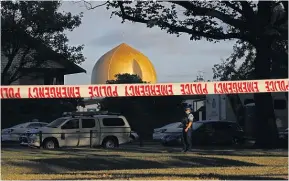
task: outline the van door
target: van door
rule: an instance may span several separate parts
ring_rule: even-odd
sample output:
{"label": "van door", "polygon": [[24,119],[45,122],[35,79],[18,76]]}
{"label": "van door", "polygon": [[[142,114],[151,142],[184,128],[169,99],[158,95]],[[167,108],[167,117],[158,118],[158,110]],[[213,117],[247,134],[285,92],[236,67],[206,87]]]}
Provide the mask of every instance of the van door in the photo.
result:
{"label": "van door", "polygon": [[[94,118],[82,118],[81,121],[80,138],[80,146],[90,146],[90,142],[92,145],[92,146],[97,145],[99,145],[99,131],[100,131],[99,127],[99,123],[98,119]],[[92,131],[92,135],[90,135],[90,131]]]}
{"label": "van door", "polygon": [[60,145],[67,146],[78,146],[79,144],[79,123],[80,125],[79,120],[80,119],[76,118],[68,121],[62,126],[61,125],[61,130],[60,141],[62,144]]}
{"label": "van door", "polygon": [[130,141],[130,138],[129,138],[131,130],[129,124],[128,126],[122,117],[104,117],[106,118],[102,118],[101,123],[102,121],[101,128],[101,137],[104,138],[108,136],[113,136],[117,137],[119,144],[121,144],[126,143]]}

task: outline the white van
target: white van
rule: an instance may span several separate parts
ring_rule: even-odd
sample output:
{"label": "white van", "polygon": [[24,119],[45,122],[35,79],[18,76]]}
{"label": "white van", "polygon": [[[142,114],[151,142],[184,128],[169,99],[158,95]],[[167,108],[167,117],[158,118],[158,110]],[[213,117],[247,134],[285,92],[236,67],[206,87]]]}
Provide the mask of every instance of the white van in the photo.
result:
{"label": "white van", "polygon": [[106,148],[113,148],[117,147],[121,144],[130,142],[131,129],[129,124],[125,117],[117,114],[107,114],[95,112],[88,112],[82,113],[76,112],[69,116],[59,118],[55,120],[46,126],[40,129],[37,134],[32,134],[29,138],[28,145],[35,147],[42,147],[48,149],[53,149],[59,147],[68,147],[87,146],[91,146],[93,147],[101,145]]}

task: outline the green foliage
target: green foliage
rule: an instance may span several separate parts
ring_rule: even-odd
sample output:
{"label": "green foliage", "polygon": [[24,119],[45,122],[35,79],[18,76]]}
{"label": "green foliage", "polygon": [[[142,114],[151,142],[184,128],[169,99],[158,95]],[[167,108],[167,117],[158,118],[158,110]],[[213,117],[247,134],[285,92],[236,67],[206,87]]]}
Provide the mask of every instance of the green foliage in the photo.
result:
{"label": "green foliage", "polygon": [[82,14],[76,15],[74,16],[70,13],[59,12],[58,10],[61,5],[61,1],[2,1],[1,6],[1,54],[8,58],[8,62],[2,72],[2,83],[6,84],[10,84],[16,80],[21,76],[23,76],[23,72],[19,73],[22,68],[36,68],[45,64],[48,56],[52,55],[46,51],[48,50],[53,50],[58,53],[60,58],[65,59],[78,64],[84,61],[85,59],[82,53],[83,45],[75,46],[69,46],[67,37],[65,34],[66,31],[72,31],[81,24],[81,20]]}
{"label": "green foliage", "polygon": [[[127,20],[135,22],[144,23],[150,28],[156,26],[157,26],[171,34],[181,35],[182,33],[186,33],[190,35],[192,40],[199,40],[203,38],[209,41],[216,41],[237,38],[248,39],[249,37],[245,34],[241,34],[250,27],[246,23],[247,18],[239,18],[242,14],[241,3],[233,1],[229,2],[225,1],[181,1],[159,2],[146,1],[130,2],[119,2],[115,1],[113,2],[109,2],[107,7],[113,9],[112,15],[115,15]],[[254,13],[252,8],[256,7],[255,2],[245,2],[243,5],[249,7],[248,13]]]}
{"label": "green foliage", "polygon": [[[184,114],[182,102],[182,98],[178,96],[157,96],[153,97],[126,97],[108,98],[104,98],[101,102],[101,110],[107,110],[111,112],[118,112],[124,115],[128,120],[133,130],[134,130],[147,137],[152,133],[153,129],[162,125],[172,122],[176,122],[181,120]],[[108,80],[107,82],[111,84],[124,84],[145,83],[138,75],[122,74],[116,74],[116,80]]]}
{"label": "green foliage", "polygon": [[[213,70],[214,75],[214,79],[219,80],[250,80],[255,79],[254,70],[254,62],[256,55],[256,51],[254,47],[249,43],[243,42],[238,41],[233,48],[233,53],[225,60],[224,60],[219,64],[215,64]],[[278,41],[273,44],[272,49],[272,61],[271,74],[271,78],[288,78],[288,54],[287,52],[288,48],[286,43],[284,43],[288,41]],[[240,66],[236,65],[240,62],[242,62]]]}
{"label": "green foliage", "polygon": [[137,83],[135,84],[140,83],[148,83],[144,81],[142,81],[142,79],[136,74],[130,74],[127,73],[123,74],[116,74],[115,77],[117,79],[113,80],[107,80],[106,83],[109,84],[125,84],[127,83],[132,84]]}
{"label": "green foliage", "polygon": [[[238,42],[234,45],[233,50],[234,52],[225,60],[222,61],[221,64],[215,64],[213,70],[214,75],[214,79],[225,81],[228,80],[246,80],[253,79],[254,73],[253,75],[254,69],[253,63],[256,55],[256,52],[253,46],[248,43],[244,42]],[[236,65],[243,59],[244,59],[240,66]]]}

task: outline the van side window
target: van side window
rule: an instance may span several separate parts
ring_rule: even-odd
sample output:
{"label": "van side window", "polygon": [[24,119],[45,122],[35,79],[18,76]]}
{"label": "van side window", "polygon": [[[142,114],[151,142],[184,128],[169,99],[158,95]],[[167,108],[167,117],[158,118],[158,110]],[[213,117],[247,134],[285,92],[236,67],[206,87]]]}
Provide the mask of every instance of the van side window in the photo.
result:
{"label": "van side window", "polygon": [[122,118],[103,118],[102,121],[104,126],[124,126],[125,124]]}
{"label": "van side window", "polygon": [[213,123],[213,127],[215,130],[222,131],[227,130],[228,126],[228,124],[227,123],[219,122],[215,122],[217,123]]}
{"label": "van side window", "polygon": [[285,100],[280,99],[276,99],[275,101],[274,99],[274,109],[280,110],[285,109],[286,109],[286,104],[287,104]]}
{"label": "van side window", "polygon": [[242,130],[240,126],[239,125],[234,123],[232,123],[228,124],[229,131],[230,130],[234,130],[232,131],[238,130]]}
{"label": "van side window", "polygon": [[78,129],[79,127],[79,119],[73,119],[69,121],[64,124],[61,128],[62,129]]}
{"label": "van side window", "polygon": [[212,123],[207,123],[206,125],[205,123],[204,129],[208,131],[213,131],[214,130],[213,127]]}
{"label": "van side window", "polygon": [[41,124],[39,123],[31,123],[31,124],[26,127],[29,128],[37,128],[41,127]]}
{"label": "van side window", "polygon": [[49,123],[41,123],[41,127],[43,127],[47,125]]}
{"label": "van side window", "polygon": [[82,128],[94,128],[95,126],[95,119],[82,119]]}

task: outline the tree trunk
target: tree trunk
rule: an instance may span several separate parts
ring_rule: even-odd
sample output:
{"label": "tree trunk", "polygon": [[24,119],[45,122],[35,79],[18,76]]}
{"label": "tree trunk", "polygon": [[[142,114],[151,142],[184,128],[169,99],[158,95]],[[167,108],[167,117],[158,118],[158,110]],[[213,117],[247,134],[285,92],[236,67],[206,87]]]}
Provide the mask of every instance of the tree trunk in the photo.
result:
{"label": "tree trunk", "polygon": [[[257,119],[254,125],[254,128],[256,132],[256,146],[264,148],[265,147],[273,147],[277,143],[278,135],[277,128],[272,99],[271,93],[255,93],[254,96],[256,107],[256,111]],[[256,79],[270,79],[271,61],[271,53],[270,40],[264,37],[260,39],[256,47],[257,55],[255,61],[255,75]]]}
{"label": "tree trunk", "polygon": [[[266,34],[267,31],[270,26],[267,26],[270,24],[272,13],[271,9],[272,1],[258,1],[258,9],[256,23],[254,28],[255,34],[256,40],[255,38],[256,57],[254,62],[255,72],[255,78],[260,80],[265,79],[270,79],[271,77],[272,43],[274,39],[270,35]],[[256,120],[254,126],[255,133],[256,137],[256,146],[266,148],[274,146],[275,143],[277,143],[278,136],[275,116],[271,93],[255,93],[254,96],[256,108]]]}

